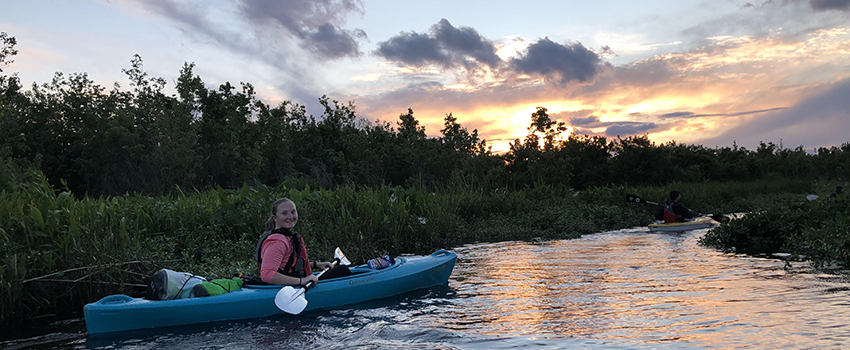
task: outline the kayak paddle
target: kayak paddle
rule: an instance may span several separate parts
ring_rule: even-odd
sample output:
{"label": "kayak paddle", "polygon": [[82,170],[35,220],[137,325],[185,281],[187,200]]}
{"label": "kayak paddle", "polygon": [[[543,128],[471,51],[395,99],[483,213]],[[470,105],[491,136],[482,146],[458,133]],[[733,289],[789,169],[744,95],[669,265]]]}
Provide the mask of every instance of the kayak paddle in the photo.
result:
{"label": "kayak paddle", "polygon": [[[276,305],[280,310],[290,314],[300,314],[306,307],[308,302],[304,296],[308,289],[314,286],[315,283],[311,281],[306,285],[297,289],[290,286],[285,286],[277,293],[274,301]],[[347,266],[351,264],[350,262],[341,251],[339,247],[336,247],[334,255],[334,260],[331,267],[325,269],[317,275],[320,277],[326,272],[340,264]]]}
{"label": "kayak paddle", "polygon": [[[644,200],[636,195],[630,194],[626,194],[626,198],[628,202],[639,203],[643,203],[660,206],[663,205],[658,203],[650,201]],[[711,218],[711,219],[722,223],[724,219],[729,220],[724,215],[716,214],[708,214],[696,213],[700,216],[706,216]]]}
{"label": "kayak paddle", "polygon": [[654,202],[644,200],[641,198],[635,195],[631,194],[627,194],[626,197],[628,202],[641,203],[645,203],[655,205],[661,205],[661,204]]}

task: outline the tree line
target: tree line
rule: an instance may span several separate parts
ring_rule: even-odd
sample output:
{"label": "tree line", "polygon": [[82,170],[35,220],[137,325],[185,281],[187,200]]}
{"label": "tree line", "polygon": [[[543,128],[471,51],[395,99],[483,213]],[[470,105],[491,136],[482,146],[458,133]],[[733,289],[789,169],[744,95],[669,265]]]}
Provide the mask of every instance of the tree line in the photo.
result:
{"label": "tree line", "polygon": [[95,83],[84,73],[56,73],[52,81],[24,90],[17,76],[2,74],[15,54],[15,38],[3,33],[0,54],[0,168],[0,189],[14,188],[25,168],[41,170],[55,187],[66,187],[79,195],[110,196],[132,193],[161,196],[181,189],[236,188],[246,183],[276,186],[287,181],[298,187],[329,188],[350,184],[435,188],[460,183],[483,188],[519,189],[540,184],[565,186],[580,189],[618,184],[659,185],[671,182],[728,181],[750,181],[773,177],[812,179],[846,179],[850,165],[850,142],[809,153],[801,146],[791,150],[768,141],[752,151],[739,146],[711,148],[670,142],[657,145],[644,135],[610,139],[602,136],[567,134],[565,123],[551,119],[544,106],[532,111],[527,136],[513,141],[505,154],[495,154],[475,129],[470,132],[449,112],[439,136],[429,138],[410,108],[395,123],[370,121],[358,115],[354,102],[342,103],[323,95],[319,100],[324,112],[318,117],[307,113],[305,106],[288,101],[272,107],[259,100],[250,82],[235,86],[228,82],[210,89],[194,71],[194,64],[185,62],[176,81],[175,94],[165,94],[166,80],[148,75],[138,54],[123,71],[128,76],[130,89],[122,89],[117,82],[111,90]]}

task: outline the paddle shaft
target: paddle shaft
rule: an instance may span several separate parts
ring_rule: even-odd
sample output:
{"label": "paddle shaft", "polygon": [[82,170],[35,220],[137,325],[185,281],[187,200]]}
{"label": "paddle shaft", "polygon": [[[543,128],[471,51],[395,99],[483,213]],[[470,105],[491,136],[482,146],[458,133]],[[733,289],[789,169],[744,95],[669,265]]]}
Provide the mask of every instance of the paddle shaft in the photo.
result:
{"label": "paddle shaft", "polygon": [[[297,299],[305,294],[307,290],[315,285],[316,282],[310,281],[296,292],[289,300],[291,301]],[[335,258],[333,262],[331,267],[326,268],[316,276],[319,278],[326,272],[337,266],[341,260],[339,258]]]}
{"label": "paddle shaft", "polygon": [[644,203],[660,206],[663,205],[655,202],[643,200],[643,199],[635,195],[628,194],[627,197],[627,201],[631,202],[640,203]]}
{"label": "paddle shaft", "polygon": [[[317,278],[319,278],[327,272],[335,267],[339,264],[340,260],[339,258],[335,258],[333,262],[332,263],[331,267],[326,268],[317,275]],[[306,289],[308,289],[314,286],[315,282],[311,281],[303,287],[303,289],[306,293]]]}

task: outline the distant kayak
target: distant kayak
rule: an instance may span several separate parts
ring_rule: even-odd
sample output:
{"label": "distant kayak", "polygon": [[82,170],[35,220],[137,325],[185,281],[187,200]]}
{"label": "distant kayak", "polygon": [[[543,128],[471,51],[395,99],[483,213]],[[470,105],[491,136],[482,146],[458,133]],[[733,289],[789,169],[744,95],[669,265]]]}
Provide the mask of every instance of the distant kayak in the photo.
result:
{"label": "distant kayak", "polygon": [[709,217],[700,217],[690,221],[682,222],[649,224],[648,227],[650,232],[677,232],[714,227],[718,224]]}
{"label": "distant kayak", "polygon": [[[277,285],[247,285],[240,289],[229,293],[213,296],[171,300],[150,300],[122,295],[112,295],[84,306],[84,315],[88,333],[93,334],[221,321],[266,317],[283,313],[275,304],[275,296],[283,286]],[[457,257],[456,253],[440,250],[426,256],[397,257],[392,265],[379,270],[371,269],[365,264],[351,268],[352,275],[322,281],[305,294],[308,304],[305,310],[330,309],[393,296],[418,289],[446,284],[453,270]]]}

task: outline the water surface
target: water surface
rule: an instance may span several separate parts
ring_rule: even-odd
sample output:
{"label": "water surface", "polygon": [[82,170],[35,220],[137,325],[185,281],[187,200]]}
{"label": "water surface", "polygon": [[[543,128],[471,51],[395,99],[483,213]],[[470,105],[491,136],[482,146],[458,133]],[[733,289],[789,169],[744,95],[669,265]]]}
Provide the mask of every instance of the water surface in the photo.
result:
{"label": "water surface", "polygon": [[460,256],[448,285],[352,308],[259,319],[125,333],[118,336],[86,337],[81,320],[75,320],[78,330],[56,332],[37,338],[0,343],[5,348],[202,349],[537,349],[597,348],[602,349],[725,349],[744,348],[825,349],[850,347],[850,286],[839,277],[813,271],[807,263],[793,262],[790,267],[783,260],[760,258],[718,252],[696,244],[704,229],[681,234],[651,233],[639,228],[587,235],[580,239],[538,242],[509,242],[469,245],[453,249]]}

